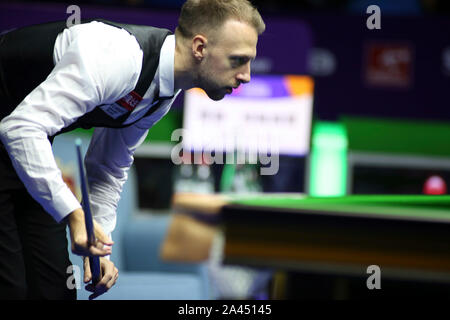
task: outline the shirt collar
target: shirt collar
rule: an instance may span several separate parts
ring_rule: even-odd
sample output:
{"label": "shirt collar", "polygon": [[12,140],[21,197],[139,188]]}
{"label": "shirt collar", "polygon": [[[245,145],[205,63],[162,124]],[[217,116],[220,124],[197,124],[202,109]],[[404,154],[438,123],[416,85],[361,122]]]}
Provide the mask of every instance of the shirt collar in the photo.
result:
{"label": "shirt collar", "polygon": [[167,36],[162,46],[160,53],[159,76],[159,97],[169,97],[174,95],[174,66],[175,44],[175,35],[171,35]]}

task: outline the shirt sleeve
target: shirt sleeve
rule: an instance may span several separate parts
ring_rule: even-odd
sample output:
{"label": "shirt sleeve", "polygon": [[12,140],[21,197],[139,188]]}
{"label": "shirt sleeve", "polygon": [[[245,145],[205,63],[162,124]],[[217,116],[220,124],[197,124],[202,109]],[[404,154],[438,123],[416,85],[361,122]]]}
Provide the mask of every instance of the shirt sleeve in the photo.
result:
{"label": "shirt sleeve", "polygon": [[115,227],[116,221],[116,212],[117,206],[123,186],[128,176],[128,171],[134,160],[133,155],[137,147],[142,144],[148,132],[148,128],[140,127],[135,124],[128,127],[119,129],[109,128],[96,128],[95,130],[85,157],[85,165],[89,183],[90,193],[90,202],[93,215],[95,219],[102,227],[104,232],[110,236]]}
{"label": "shirt sleeve", "polygon": [[48,138],[72,123],[84,114],[90,111],[98,105],[118,100],[133,89],[137,81],[142,61],[142,53],[136,40],[124,30],[98,23],[91,26],[83,26],[73,39],[46,80],[34,89],[16,108],[11,114],[3,119],[0,124],[0,138],[8,152],[15,170],[30,194],[58,222],[81,205],[63,181],[61,173],[56,164]]}
{"label": "shirt sleeve", "polygon": [[156,112],[149,116],[141,118],[132,125],[128,127],[118,129],[110,128],[96,128],[95,130],[85,157],[85,164],[89,182],[90,192],[90,202],[93,215],[95,219],[102,227],[104,232],[110,236],[116,225],[116,210],[124,184],[127,179],[129,170],[134,160],[134,152],[144,141],[151,127],[159,121],[169,111],[172,104],[181,91],[179,89],[171,100],[166,100]]}

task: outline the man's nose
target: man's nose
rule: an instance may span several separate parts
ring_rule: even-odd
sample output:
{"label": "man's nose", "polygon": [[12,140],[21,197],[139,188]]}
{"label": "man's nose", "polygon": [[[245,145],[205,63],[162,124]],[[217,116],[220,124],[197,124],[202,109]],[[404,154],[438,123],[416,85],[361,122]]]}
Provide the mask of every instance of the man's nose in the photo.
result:
{"label": "man's nose", "polygon": [[246,83],[250,82],[251,78],[251,74],[250,63],[247,63],[243,68],[237,75],[237,80],[241,83]]}

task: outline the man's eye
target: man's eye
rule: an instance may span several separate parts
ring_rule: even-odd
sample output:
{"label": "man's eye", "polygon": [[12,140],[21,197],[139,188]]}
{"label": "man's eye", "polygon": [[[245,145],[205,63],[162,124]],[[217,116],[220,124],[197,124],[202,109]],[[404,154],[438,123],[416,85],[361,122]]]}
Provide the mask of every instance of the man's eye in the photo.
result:
{"label": "man's eye", "polygon": [[239,59],[237,58],[230,58],[231,65],[234,67],[238,66],[239,62]]}
{"label": "man's eye", "polygon": [[233,67],[237,67],[245,64],[246,63],[246,59],[244,58],[237,57],[234,57],[230,58],[231,63]]}

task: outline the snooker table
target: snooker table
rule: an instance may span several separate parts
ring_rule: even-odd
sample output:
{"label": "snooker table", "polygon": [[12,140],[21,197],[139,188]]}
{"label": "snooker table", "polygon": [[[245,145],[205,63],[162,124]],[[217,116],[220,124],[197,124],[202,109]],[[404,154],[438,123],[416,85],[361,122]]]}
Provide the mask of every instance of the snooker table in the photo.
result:
{"label": "snooker table", "polygon": [[379,266],[382,279],[400,279],[416,281],[432,281],[438,284],[450,285],[450,196],[402,195],[354,195],[338,197],[310,197],[300,194],[258,194],[236,195],[216,194],[208,195],[181,193],[173,196],[173,207],[176,212],[186,214],[205,224],[216,225],[223,231],[225,240],[224,257],[224,264],[241,265],[278,270],[291,273],[296,272],[364,277],[369,277],[367,268],[372,265]]}

